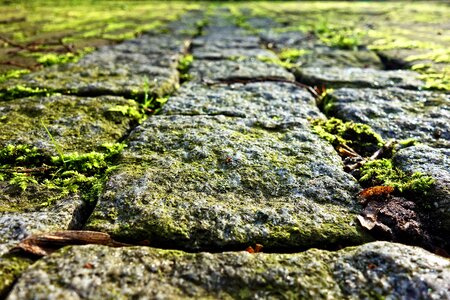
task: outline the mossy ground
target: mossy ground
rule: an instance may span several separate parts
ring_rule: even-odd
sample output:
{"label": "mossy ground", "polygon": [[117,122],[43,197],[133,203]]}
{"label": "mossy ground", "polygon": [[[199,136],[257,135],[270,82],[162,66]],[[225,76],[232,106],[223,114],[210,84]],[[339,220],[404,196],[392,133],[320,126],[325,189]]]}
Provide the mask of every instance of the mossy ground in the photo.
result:
{"label": "mossy ground", "polygon": [[154,1],[145,3],[138,1],[114,1],[116,2],[76,0],[66,1],[38,0],[36,1],[5,1],[0,4],[2,31],[0,38],[0,82],[28,71],[52,64],[70,62],[90,51],[95,47],[112,44],[127,39],[133,38],[146,31],[152,30],[156,31],[163,30],[164,25],[176,19],[185,12],[191,9],[199,8],[199,4],[184,2],[158,2]]}

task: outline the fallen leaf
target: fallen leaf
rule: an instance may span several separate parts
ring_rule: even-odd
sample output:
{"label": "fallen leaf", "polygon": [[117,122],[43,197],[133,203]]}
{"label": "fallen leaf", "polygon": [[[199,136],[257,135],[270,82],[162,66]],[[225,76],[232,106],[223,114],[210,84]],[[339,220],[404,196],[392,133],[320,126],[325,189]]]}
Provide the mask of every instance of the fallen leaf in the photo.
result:
{"label": "fallen leaf", "polygon": [[115,241],[106,233],[91,231],[77,231],[70,230],[66,231],[62,231],[32,235],[21,241],[14,249],[19,249],[31,254],[38,256],[46,256],[64,246],[71,245],[78,245],[93,244],[104,245],[112,247],[118,247],[129,246],[129,245]]}

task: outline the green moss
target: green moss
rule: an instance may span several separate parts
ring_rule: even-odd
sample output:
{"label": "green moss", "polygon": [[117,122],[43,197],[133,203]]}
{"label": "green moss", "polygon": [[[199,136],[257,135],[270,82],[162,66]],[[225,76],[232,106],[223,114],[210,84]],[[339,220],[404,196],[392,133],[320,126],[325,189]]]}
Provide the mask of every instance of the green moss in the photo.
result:
{"label": "green moss", "polygon": [[6,297],[7,294],[11,288],[16,279],[20,276],[21,273],[27,269],[27,267],[33,263],[31,259],[19,256],[11,255],[13,254],[8,254],[0,257],[0,298]]}
{"label": "green moss", "polygon": [[369,156],[384,144],[382,137],[371,129],[371,127],[365,124],[350,122],[343,122],[342,120],[335,118],[331,118],[326,120],[322,119],[316,119],[311,121],[313,130],[321,137],[329,142],[336,148],[344,145],[352,148],[359,154],[363,156]]}
{"label": "green moss", "polygon": [[5,74],[0,74],[0,83],[1,83],[13,78],[18,78],[23,75],[26,74],[30,73],[30,71],[26,69],[17,69],[13,70],[10,70],[4,73]]}
{"label": "green moss", "polygon": [[426,194],[432,187],[434,183],[434,179],[431,177],[419,172],[416,172],[412,174],[408,174],[395,167],[390,159],[381,159],[368,162],[361,169],[361,177],[359,181],[364,184],[370,186],[382,185],[395,187],[393,188],[402,193],[407,193]]}
{"label": "green moss", "polygon": [[263,62],[269,63],[271,64],[275,64],[287,69],[290,69],[294,67],[294,66],[291,62],[282,60],[277,57],[276,58],[263,56],[257,56],[257,59]]}
{"label": "green moss", "polygon": [[361,40],[364,35],[364,33],[356,28],[352,27],[346,27],[334,25],[334,26],[329,23],[326,19],[322,19],[320,22],[314,23],[313,28],[314,33],[319,37],[319,39],[327,45],[331,47],[348,50],[356,50],[358,46],[362,45],[362,40]]}
{"label": "green moss", "polygon": [[0,166],[0,180],[4,181],[8,180],[10,185],[16,186],[24,192],[30,185],[37,185],[39,190],[41,188],[52,190],[57,190],[60,192],[40,204],[44,206],[50,204],[54,201],[71,193],[75,193],[82,191],[85,200],[92,200],[98,195],[105,177],[117,157],[126,146],[124,143],[111,143],[103,145],[103,152],[92,152],[80,154],[76,153],[69,153],[58,156],[49,157],[34,147],[33,148],[26,145],[8,145],[0,150],[0,157],[4,163]]}
{"label": "green moss", "polygon": [[278,57],[283,61],[288,62],[292,62],[305,55],[311,52],[309,50],[301,49],[284,48],[286,49],[282,49],[278,54]]}
{"label": "green moss", "polygon": [[33,56],[37,57],[37,62],[44,66],[49,66],[57,64],[61,64],[77,62],[81,57],[95,50],[94,49],[93,47],[87,47],[74,53],[70,52],[62,54],[48,53],[43,53],[33,54]]}
{"label": "green moss", "polygon": [[182,82],[188,81],[191,79],[191,75],[188,72],[194,60],[194,59],[193,55],[189,54],[186,54],[179,60],[177,69],[180,73],[180,78]]}
{"label": "green moss", "polygon": [[18,98],[22,98],[30,96],[36,96],[40,95],[49,96],[53,92],[49,90],[48,89],[36,87],[36,88],[29,87],[21,85],[17,85],[15,86],[9,87],[0,91],[0,100],[10,100]]}

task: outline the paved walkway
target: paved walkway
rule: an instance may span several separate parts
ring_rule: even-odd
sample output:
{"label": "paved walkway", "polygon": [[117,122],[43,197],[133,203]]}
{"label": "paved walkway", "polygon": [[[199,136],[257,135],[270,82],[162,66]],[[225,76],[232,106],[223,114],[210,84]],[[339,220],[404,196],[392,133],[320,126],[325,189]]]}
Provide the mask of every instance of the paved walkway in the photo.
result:
{"label": "paved walkway", "polygon": [[[239,26],[227,10],[217,9],[208,13],[192,12],[168,26],[165,34],[151,34],[88,54],[76,64],[56,66],[2,84],[4,101],[0,102],[0,143],[5,164],[0,180],[0,293],[8,299],[78,299],[277,298],[332,299],[353,298],[450,299],[450,261],[445,257],[450,234],[450,110],[450,97],[446,92],[424,91],[425,85],[412,70],[383,70],[382,62],[373,52],[334,50],[313,39],[295,39],[295,33],[259,34]],[[414,138],[419,142],[397,147],[396,153],[383,156],[406,178],[419,171],[434,182],[426,193],[380,192],[362,189],[380,184],[363,182],[359,173],[347,168],[362,161],[322,134],[318,127],[333,117],[368,125],[384,140]],[[301,67],[286,67],[276,54],[282,49],[310,49]],[[154,115],[144,119],[150,96],[167,103]],[[312,86],[334,88],[319,98]],[[43,258],[30,257],[23,250],[39,255],[50,254]],[[362,141],[356,140],[351,150],[362,148]],[[179,67],[188,60],[193,59],[188,70]],[[375,141],[371,154],[383,145]],[[268,20],[251,20],[262,27]],[[60,244],[70,245],[51,254]]]}

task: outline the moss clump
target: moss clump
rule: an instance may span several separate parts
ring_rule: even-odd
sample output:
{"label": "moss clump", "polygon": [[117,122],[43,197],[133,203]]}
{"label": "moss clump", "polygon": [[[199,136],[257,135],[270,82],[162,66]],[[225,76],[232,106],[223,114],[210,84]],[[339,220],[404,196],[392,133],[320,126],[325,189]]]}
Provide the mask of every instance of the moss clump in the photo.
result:
{"label": "moss clump", "polygon": [[0,74],[0,83],[2,83],[10,79],[14,78],[18,78],[23,75],[26,74],[30,73],[30,70],[24,69],[18,69],[16,70],[10,70],[7,72],[3,74]]}
{"label": "moss clump", "polygon": [[70,52],[63,54],[47,53],[38,55],[38,57],[37,62],[42,65],[45,66],[49,66],[57,64],[61,64],[77,62],[82,56],[88,53],[93,51],[95,49],[89,47],[75,53]]}
{"label": "moss clump", "polygon": [[381,159],[377,160],[371,161],[361,166],[361,176],[359,180],[362,184],[370,186],[384,185],[393,187],[398,191],[402,193],[426,194],[430,190],[434,183],[434,179],[420,172],[415,172],[412,174],[408,174],[393,166],[392,160],[388,159]]}
{"label": "moss clump", "polygon": [[7,294],[15,281],[20,275],[24,271],[28,268],[27,267],[33,263],[33,259],[13,255],[9,254],[1,257],[0,260],[0,298],[6,297]]}
{"label": "moss clump", "polygon": [[[57,198],[81,190],[84,192],[85,199],[91,199],[100,189],[105,174],[111,166],[113,162],[126,145],[121,143],[103,144],[104,152],[92,152],[81,154],[75,153],[63,154],[59,156],[50,157],[35,147],[31,147],[27,145],[8,145],[0,150],[0,157],[4,163],[0,166],[0,180],[7,181],[12,185],[18,186],[24,192],[30,184],[42,185],[50,189],[58,189],[62,191]],[[49,204],[55,199],[51,199],[43,205]]]}
{"label": "moss clump", "polygon": [[322,119],[316,119],[311,121],[313,130],[321,137],[328,141],[336,148],[343,146],[347,146],[353,149],[362,156],[368,156],[370,155],[384,144],[382,137],[371,129],[371,127],[365,124],[350,122],[343,122],[342,120],[335,118],[331,118],[326,120]]}
{"label": "moss clump", "polygon": [[50,90],[38,87],[34,88],[21,85],[18,85],[11,87],[1,90],[0,91],[0,99],[3,100],[10,100],[18,98],[22,98],[30,96],[36,96],[41,95],[48,96],[53,93]]}
{"label": "moss clump", "polygon": [[188,72],[194,60],[194,59],[193,55],[189,54],[188,54],[186,55],[185,55],[179,60],[177,69],[180,73],[180,78],[182,82],[188,81],[191,79],[191,75]]}

